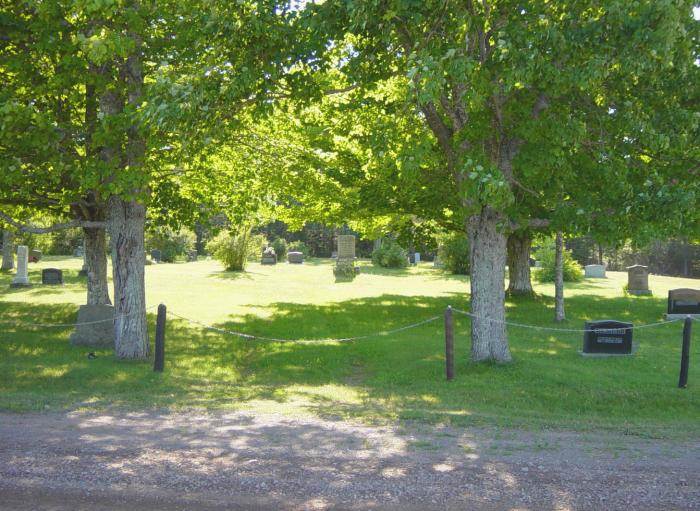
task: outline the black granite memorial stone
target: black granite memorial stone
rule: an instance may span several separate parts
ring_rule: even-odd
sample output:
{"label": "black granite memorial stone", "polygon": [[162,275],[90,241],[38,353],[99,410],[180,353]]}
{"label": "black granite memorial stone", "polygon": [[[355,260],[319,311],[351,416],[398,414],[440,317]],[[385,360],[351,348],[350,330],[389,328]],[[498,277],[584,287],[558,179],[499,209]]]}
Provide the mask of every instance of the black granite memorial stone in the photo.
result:
{"label": "black granite memorial stone", "polygon": [[63,277],[62,270],[53,268],[42,269],[42,284],[47,285],[63,285]]}
{"label": "black granite memorial stone", "polygon": [[676,289],[674,290],[669,290],[668,297],[668,306],[667,310],[668,314],[691,314],[693,315],[700,314],[700,290],[690,289]]}
{"label": "black granite memorial stone", "polygon": [[632,353],[632,323],[628,323],[611,320],[586,322],[585,327],[583,351],[584,354],[600,354],[623,355]]}

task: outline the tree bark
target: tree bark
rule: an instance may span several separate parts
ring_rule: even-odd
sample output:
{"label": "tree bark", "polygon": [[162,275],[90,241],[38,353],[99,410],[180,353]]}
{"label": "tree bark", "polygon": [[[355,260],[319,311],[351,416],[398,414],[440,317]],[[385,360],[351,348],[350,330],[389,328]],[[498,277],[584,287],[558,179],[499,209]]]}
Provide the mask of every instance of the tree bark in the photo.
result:
{"label": "tree bark", "polygon": [[530,235],[526,232],[517,232],[512,234],[508,237],[507,244],[507,260],[509,272],[509,282],[508,293],[515,295],[529,295],[533,294],[533,290],[531,281],[530,258],[530,252],[532,240]]}
{"label": "tree bark", "polygon": [[477,361],[492,360],[498,362],[507,362],[512,360],[508,345],[505,322],[505,291],[504,287],[506,254],[506,235],[499,229],[499,216],[489,208],[484,208],[481,213],[470,218],[467,227],[471,252],[471,295],[472,329],[472,360]]}
{"label": "tree bark", "polygon": [[564,279],[563,256],[563,236],[561,231],[556,232],[555,249],[555,321],[560,322],[565,320],[564,295]]}
{"label": "tree bark", "polygon": [[148,357],[149,349],[146,320],[144,271],[145,261],[144,229],[145,225],[145,206],[135,201],[127,201],[115,196],[109,199],[109,219],[112,253],[115,317],[115,353],[118,358],[129,359],[142,359]]}
{"label": "tree bark", "polygon": [[3,240],[2,263],[0,270],[7,271],[14,269],[14,233],[8,229],[4,229],[3,232]]}
{"label": "tree bark", "polygon": [[83,231],[85,239],[85,261],[87,272],[87,305],[111,305],[108,286],[107,271],[107,265],[106,242],[105,229],[84,228]]}

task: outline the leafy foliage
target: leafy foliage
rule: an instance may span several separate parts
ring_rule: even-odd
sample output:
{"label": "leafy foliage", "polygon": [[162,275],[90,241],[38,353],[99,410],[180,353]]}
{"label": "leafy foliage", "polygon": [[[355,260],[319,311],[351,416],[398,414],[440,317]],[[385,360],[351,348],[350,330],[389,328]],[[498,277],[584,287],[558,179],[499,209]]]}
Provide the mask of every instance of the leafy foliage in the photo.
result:
{"label": "leafy foliage", "polygon": [[305,257],[309,257],[309,248],[305,242],[301,241],[292,241],[288,246],[289,252],[301,252]]}
{"label": "leafy foliage", "polygon": [[259,255],[258,246],[258,241],[251,233],[251,229],[244,229],[239,232],[222,232],[213,239],[208,242],[207,249],[214,257],[222,263],[227,271],[243,271],[250,257],[254,255]]}
{"label": "leafy foliage", "polygon": [[[534,273],[535,278],[540,282],[554,282],[556,269],[555,265],[556,253],[554,239],[547,237],[539,248],[533,252],[534,258],[541,263],[541,267]],[[581,281],[583,278],[583,271],[579,263],[573,257],[571,250],[563,249],[563,258],[564,281],[572,282]]]}
{"label": "leafy foliage", "polygon": [[283,260],[286,256],[288,248],[286,240],[283,238],[277,238],[272,241],[271,245],[274,249],[276,254],[279,261]]}
{"label": "leafy foliage", "polygon": [[385,238],[382,242],[381,246],[372,252],[372,261],[375,265],[387,268],[405,268],[408,264],[408,257],[406,251],[394,240],[390,238]]}
{"label": "leafy foliage", "polygon": [[452,233],[445,236],[441,239],[441,243],[438,254],[439,259],[447,270],[454,274],[467,275],[470,269],[470,248],[467,236],[463,233]]}
{"label": "leafy foliage", "polygon": [[161,258],[163,262],[173,263],[179,257],[184,256],[188,250],[192,250],[194,246],[195,238],[194,234],[190,231],[185,229],[175,230],[165,227],[158,227],[148,232],[147,232],[145,241],[147,250],[150,251],[156,249],[161,251]]}

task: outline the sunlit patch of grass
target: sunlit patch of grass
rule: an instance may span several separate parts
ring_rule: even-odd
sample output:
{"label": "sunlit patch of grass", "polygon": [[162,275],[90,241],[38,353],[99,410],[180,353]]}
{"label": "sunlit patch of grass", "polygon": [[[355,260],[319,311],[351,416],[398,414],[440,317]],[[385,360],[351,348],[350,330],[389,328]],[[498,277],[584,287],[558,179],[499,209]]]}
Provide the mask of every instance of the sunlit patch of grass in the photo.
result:
{"label": "sunlit patch of grass", "polygon": [[[167,327],[165,373],[153,373],[149,362],[119,362],[110,351],[69,346],[70,329],[42,329],[17,326],[13,323],[71,323],[85,297],[84,280],[76,276],[82,261],[72,258],[56,258],[31,266],[31,278],[38,283],[41,267],[62,267],[69,282],[66,286],[9,290],[10,274],[0,275],[0,322],[13,322],[0,327],[0,408],[18,411],[85,407],[251,409],[294,415],[313,415],[381,423],[401,419],[451,424],[502,425],[591,429],[608,428],[645,435],[694,434],[700,427],[700,394],[693,375],[700,377],[698,342],[692,345],[689,389],[676,389],[682,325],[675,323],[634,332],[639,349],[633,357],[598,359],[581,358],[582,335],[509,327],[509,339],[515,362],[504,366],[469,363],[469,318],[455,314],[456,348],[456,379],[446,383],[444,376],[444,337],[441,320],[407,331],[350,342],[331,341],[306,344],[258,341],[218,333],[170,316]],[[170,311],[221,328],[263,336],[294,339],[320,339],[356,336],[395,328],[441,314],[447,305],[468,309],[468,277],[451,276],[426,264],[397,271],[373,268],[363,261],[363,272],[351,283],[335,283],[331,261],[315,260],[303,265],[252,266],[243,274],[225,273],[215,261],[147,266],[147,304],[165,303]],[[651,276],[652,297],[625,297],[622,292],[626,274],[610,272],[608,278],[567,286],[567,328],[581,328],[585,320],[614,318],[645,324],[662,319],[668,288],[699,287],[698,281]],[[508,298],[508,317],[511,321],[553,327],[553,286],[537,284],[535,298]],[[88,359],[87,352],[94,351],[98,358]],[[155,317],[149,315],[151,334]]]}

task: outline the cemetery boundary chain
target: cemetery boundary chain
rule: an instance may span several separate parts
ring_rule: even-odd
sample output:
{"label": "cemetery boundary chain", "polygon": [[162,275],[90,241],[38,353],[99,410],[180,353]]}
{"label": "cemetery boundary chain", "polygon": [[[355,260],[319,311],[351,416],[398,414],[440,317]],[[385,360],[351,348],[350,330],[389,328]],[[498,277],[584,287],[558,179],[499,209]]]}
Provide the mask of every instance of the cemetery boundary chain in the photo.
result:
{"label": "cemetery boundary chain", "polygon": [[[336,342],[347,342],[388,335],[412,329],[442,319],[442,315],[434,316],[421,321],[393,329],[375,332],[358,336],[349,337],[314,339],[295,339],[260,336],[213,326],[178,314],[167,310],[167,314],[196,325],[208,330],[252,340],[287,343],[313,343]],[[500,321],[489,318],[479,318],[489,321],[498,322],[509,326],[548,331],[553,331],[573,333],[584,333],[592,329],[571,329],[539,326],[506,321]],[[672,319],[664,321],[622,328],[619,330],[630,330],[668,325],[682,321],[682,319]],[[467,311],[452,308],[453,311],[474,319],[480,317]]]}
{"label": "cemetery boundary chain", "polygon": [[[103,323],[111,321],[115,321],[119,319],[129,317],[138,314],[140,311],[136,311],[129,314],[123,314],[109,318],[99,320],[76,323],[78,322],[68,323],[25,323],[18,321],[11,322],[2,321],[0,324],[5,325],[20,326],[28,328],[66,328]],[[146,307],[146,311],[152,310],[158,306],[154,306]]]}

